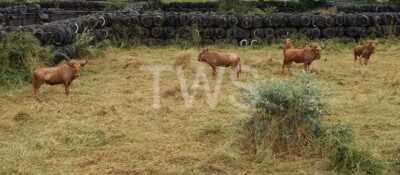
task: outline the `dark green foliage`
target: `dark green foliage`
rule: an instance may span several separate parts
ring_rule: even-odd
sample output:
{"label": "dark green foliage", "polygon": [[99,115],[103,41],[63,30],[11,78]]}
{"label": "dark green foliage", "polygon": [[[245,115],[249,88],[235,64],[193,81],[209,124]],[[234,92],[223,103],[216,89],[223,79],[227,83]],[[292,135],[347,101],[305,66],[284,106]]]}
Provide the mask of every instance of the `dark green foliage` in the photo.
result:
{"label": "dark green foliage", "polygon": [[131,27],[125,26],[121,24],[117,24],[112,26],[112,32],[113,34],[110,39],[111,43],[113,46],[121,48],[125,48],[133,45],[139,42],[141,38],[142,38],[148,35],[146,32],[145,28],[137,26]]}
{"label": "dark green foliage", "polygon": [[326,3],[328,1],[326,0],[299,0],[299,6],[302,6],[300,7],[308,9],[317,8],[322,5]]}
{"label": "dark green foliage", "polygon": [[400,146],[396,151],[395,156],[394,154],[394,158],[392,162],[393,162],[394,171],[399,174],[400,174]]}
{"label": "dark green foliage", "polygon": [[272,1],[260,0],[256,3],[258,8],[274,7],[278,10],[276,11],[289,12],[297,12],[306,11],[318,8],[323,6],[327,4],[328,0],[309,0],[289,1],[285,1],[287,2],[279,1]]}
{"label": "dark green foliage", "polygon": [[93,36],[89,33],[88,32],[84,32],[79,34],[75,37],[73,44],[73,47],[76,48],[77,56],[78,57],[80,58],[88,56],[94,55],[92,47]]}
{"label": "dark green foliage", "polygon": [[320,151],[328,151],[341,144],[350,144],[354,141],[353,132],[351,125],[347,124],[344,124],[338,123],[334,125],[323,126],[321,131],[319,137],[320,144],[323,150]]}
{"label": "dark green foliage", "polygon": [[221,11],[232,11],[240,13],[247,13],[251,11],[251,9],[254,9],[255,7],[255,6],[245,2],[241,0],[219,0],[218,5],[218,10]]}
{"label": "dark green foliage", "polygon": [[383,174],[384,168],[382,161],[377,160],[372,156],[370,152],[366,151],[361,151],[357,148],[350,144],[341,144],[332,149],[332,153],[329,157],[331,164],[332,168],[336,171],[343,174],[349,175],[359,173],[364,173],[370,175],[376,175]]}
{"label": "dark green foliage", "polygon": [[124,8],[126,5],[127,7],[127,2],[119,0],[107,0],[106,6],[105,10],[113,11],[116,10],[120,10]]}
{"label": "dark green foliage", "polygon": [[193,47],[198,47],[200,46],[201,38],[198,28],[198,27],[195,23],[193,26],[187,27],[184,34],[188,35],[186,36],[181,36],[181,34],[177,34],[175,40],[175,42],[179,48],[183,49],[187,49]]}
{"label": "dark green foliage", "polygon": [[20,83],[26,81],[30,79],[30,74],[35,64],[41,59],[48,58],[49,54],[48,50],[40,46],[40,42],[33,36],[29,33],[19,32],[14,32],[6,35],[0,42],[0,85],[8,85],[16,83]]}
{"label": "dark green foliage", "polygon": [[353,133],[351,125],[347,124],[342,124],[338,123],[340,124],[331,125],[324,127],[319,138],[319,145],[321,150],[324,154],[328,156],[330,163],[331,168],[338,172],[342,174],[348,174],[363,173],[373,175],[383,174],[384,169],[384,165],[382,161],[378,160],[371,155],[371,153],[365,150],[360,150],[354,143]]}

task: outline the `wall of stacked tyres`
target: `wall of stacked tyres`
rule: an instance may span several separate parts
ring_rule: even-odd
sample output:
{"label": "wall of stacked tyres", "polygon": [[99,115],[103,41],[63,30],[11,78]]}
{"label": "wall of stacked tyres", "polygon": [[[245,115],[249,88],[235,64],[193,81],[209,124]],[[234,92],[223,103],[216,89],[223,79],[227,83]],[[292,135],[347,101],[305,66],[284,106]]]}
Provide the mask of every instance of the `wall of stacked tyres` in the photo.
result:
{"label": "wall of stacked tyres", "polygon": [[[271,41],[294,36],[302,36],[312,39],[340,38],[359,39],[365,37],[382,37],[390,35],[400,35],[400,16],[396,5],[375,7],[362,6],[349,10],[351,6],[344,8],[338,8],[339,13],[317,13],[293,11],[288,8],[281,11],[291,11],[266,14],[245,15],[232,12],[212,12],[216,7],[216,3],[180,3],[160,6],[159,10],[150,10],[154,4],[143,3],[133,4],[123,11],[104,11],[105,6],[97,5],[91,6],[89,1],[85,4],[79,4],[81,10],[77,11],[76,3],[61,5],[65,9],[53,8],[54,4],[22,4],[8,6],[0,3],[0,39],[9,32],[20,31],[30,32],[40,40],[42,44],[54,46],[54,58],[51,64],[55,64],[67,57],[73,57],[77,55],[76,48],[73,48],[72,43],[79,33],[89,32],[94,38],[91,42],[95,43],[106,39],[121,40],[136,43],[152,44],[167,43],[178,40],[186,40],[191,41],[199,39],[202,44],[227,43],[233,43],[243,45],[257,44],[261,41]],[[263,4],[257,4],[261,9]]]}
{"label": "wall of stacked tyres", "polygon": [[279,13],[260,15],[242,15],[234,13],[167,12],[157,11],[148,11],[141,13],[134,11],[129,12],[93,14],[71,19],[57,21],[42,25],[32,25],[21,27],[7,28],[6,32],[18,30],[31,31],[43,44],[62,45],[67,45],[71,43],[76,33],[80,33],[84,31],[88,31],[94,34],[96,42],[113,36],[124,35],[131,39],[139,42],[150,41],[165,41],[178,39],[191,39],[194,27],[198,32],[202,41],[206,43],[212,43],[220,41],[228,41],[239,42],[243,40],[271,40],[286,37],[292,35],[303,35],[312,39],[341,37],[358,38],[370,36],[381,37],[391,34],[400,34],[400,13],[365,13],[343,14],[294,13]]}
{"label": "wall of stacked tyres", "polygon": [[75,18],[84,15],[90,14],[99,11],[83,10],[70,10],[54,8],[45,8],[37,4],[29,4],[25,5],[19,5],[11,6],[0,8],[0,24],[4,26],[21,26],[35,24],[39,24],[54,21],[71,18]]}
{"label": "wall of stacked tyres", "polygon": [[[45,23],[60,20],[79,17],[80,16],[96,13],[103,13],[107,11],[116,10],[113,8],[117,8],[112,3],[99,1],[79,1],[75,0],[73,1],[45,1],[37,3],[20,3],[0,2],[0,25],[5,26],[20,26]],[[129,9],[138,10],[142,10],[149,9],[152,3],[148,2],[137,2],[133,3],[129,3]]]}
{"label": "wall of stacked tyres", "polygon": [[[307,5],[303,3],[295,1],[242,1],[240,5],[257,8],[261,10],[268,8],[272,8],[276,11],[283,12],[302,12],[311,10],[317,8],[326,7],[330,7],[333,5],[324,1],[313,1],[315,2]],[[165,3],[159,4],[159,8],[165,11],[183,12],[202,11],[202,12],[217,11],[220,5],[216,0],[211,2],[179,2]],[[225,2],[228,3],[236,3],[234,2]]]}
{"label": "wall of stacked tyres", "polygon": [[107,6],[107,2],[95,1],[82,1],[75,0],[71,1],[42,1],[35,3],[31,3],[11,2],[0,2],[0,8],[10,8],[18,6],[39,6],[42,8],[56,8],[68,10],[85,10],[100,11],[104,10]]}

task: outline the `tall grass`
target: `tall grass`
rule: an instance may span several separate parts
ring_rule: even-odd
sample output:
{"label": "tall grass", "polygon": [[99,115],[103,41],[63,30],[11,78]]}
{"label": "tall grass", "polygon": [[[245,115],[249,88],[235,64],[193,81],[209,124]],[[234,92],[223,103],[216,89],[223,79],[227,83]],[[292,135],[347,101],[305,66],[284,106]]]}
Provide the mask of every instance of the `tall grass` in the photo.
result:
{"label": "tall grass", "polygon": [[30,79],[30,74],[34,68],[40,60],[49,56],[49,53],[47,49],[40,46],[40,43],[32,34],[23,32],[14,32],[6,35],[0,42],[0,86],[6,85],[10,85],[26,81]]}

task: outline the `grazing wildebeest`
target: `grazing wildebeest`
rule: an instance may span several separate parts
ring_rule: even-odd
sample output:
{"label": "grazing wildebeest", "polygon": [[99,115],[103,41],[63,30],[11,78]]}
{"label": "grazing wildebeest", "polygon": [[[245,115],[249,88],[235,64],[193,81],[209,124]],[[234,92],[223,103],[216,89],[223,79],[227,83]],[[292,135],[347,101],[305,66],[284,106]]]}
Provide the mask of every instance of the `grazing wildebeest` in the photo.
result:
{"label": "grazing wildebeest", "polygon": [[213,74],[215,77],[217,67],[230,67],[236,71],[237,76],[238,78],[241,71],[241,67],[240,58],[237,54],[231,53],[224,53],[220,51],[211,51],[207,48],[203,48],[200,53],[198,57],[198,61],[207,63],[207,64],[211,66],[213,70]]}
{"label": "grazing wildebeest", "polygon": [[88,61],[69,59],[64,63],[54,67],[42,68],[36,69],[33,74],[32,80],[33,92],[33,96],[35,97],[38,95],[39,89],[43,84],[55,85],[59,84],[63,84],[65,88],[65,93],[68,97],[69,93],[69,87],[73,80],[78,77],[80,76],[80,68],[86,65]]}
{"label": "grazing wildebeest", "polygon": [[358,58],[360,58],[360,62],[361,66],[363,64],[362,59],[364,59],[364,64],[367,65],[369,60],[371,56],[374,52],[378,42],[370,40],[368,41],[362,45],[359,45],[355,47],[353,51],[354,51],[354,62],[356,62]]}
{"label": "grazing wildebeest", "polygon": [[284,70],[286,66],[288,70],[289,73],[289,68],[292,63],[292,62],[299,63],[303,63],[304,65],[304,69],[305,71],[309,71],[309,67],[312,63],[315,59],[316,60],[320,59],[320,54],[321,48],[319,44],[314,43],[310,44],[306,44],[305,47],[300,49],[296,48],[291,48],[284,50],[284,58],[282,68],[282,73],[284,73]]}

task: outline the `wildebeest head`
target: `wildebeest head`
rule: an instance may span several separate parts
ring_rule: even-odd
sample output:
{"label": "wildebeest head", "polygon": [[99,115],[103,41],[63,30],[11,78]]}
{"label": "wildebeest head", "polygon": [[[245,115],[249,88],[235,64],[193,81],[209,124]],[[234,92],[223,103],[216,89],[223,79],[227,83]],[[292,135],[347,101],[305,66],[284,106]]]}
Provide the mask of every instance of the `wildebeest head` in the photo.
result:
{"label": "wildebeest head", "polygon": [[286,40],[285,38],[284,47],[287,48],[292,48],[293,46],[292,40],[288,38]]}
{"label": "wildebeest head", "polygon": [[78,60],[70,59],[66,61],[67,65],[71,67],[74,71],[74,75],[75,77],[79,77],[80,75],[80,68],[85,66],[88,62],[88,60]]}
{"label": "wildebeest head", "polygon": [[318,60],[319,59],[320,59],[321,46],[319,44],[315,43],[312,43],[308,45],[312,50],[315,55],[314,59]]}
{"label": "wildebeest head", "polygon": [[375,49],[378,43],[377,41],[373,40],[369,40],[366,42],[366,46],[371,49]]}
{"label": "wildebeest head", "polygon": [[208,51],[208,48],[202,48],[198,57],[198,61],[202,62],[200,61],[206,61],[205,55]]}

